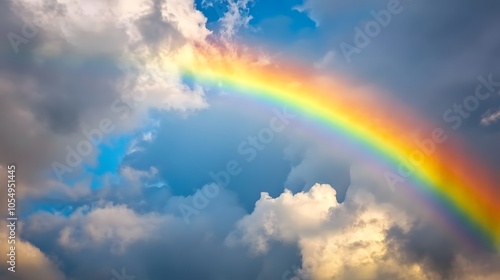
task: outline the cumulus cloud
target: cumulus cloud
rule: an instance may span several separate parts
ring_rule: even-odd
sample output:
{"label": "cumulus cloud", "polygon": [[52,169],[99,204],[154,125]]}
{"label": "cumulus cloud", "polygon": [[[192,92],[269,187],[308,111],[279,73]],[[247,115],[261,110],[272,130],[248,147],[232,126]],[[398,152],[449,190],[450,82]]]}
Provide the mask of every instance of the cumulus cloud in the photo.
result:
{"label": "cumulus cloud", "polygon": [[427,274],[427,279],[494,279],[499,275],[500,269],[497,265],[500,255],[496,252],[472,252],[459,247],[451,241],[447,235],[435,230],[432,225],[424,221],[417,221],[406,229],[402,229],[396,226],[388,230],[386,238],[388,251],[393,255],[398,257],[402,262],[413,265],[419,265]]}
{"label": "cumulus cloud", "polygon": [[[50,181],[41,184],[47,177],[56,178],[50,167],[54,161],[66,165],[69,149],[74,149],[86,139],[85,131],[94,131],[104,119],[110,121],[115,133],[132,130],[144,123],[151,109],[187,112],[207,107],[203,89],[199,87],[191,88],[183,83],[176,67],[171,61],[179,49],[194,44],[201,44],[210,33],[205,26],[206,18],[195,7],[193,1],[130,1],[124,0],[108,2],[92,1],[56,1],[25,0],[21,1],[3,1],[0,5],[2,16],[1,33],[19,35],[1,46],[0,51],[5,60],[0,63],[0,129],[7,132],[0,142],[0,164],[15,162],[23,167],[22,183],[25,195],[32,192],[37,196],[63,186]],[[94,144],[84,161],[93,166],[99,148]],[[69,173],[76,175],[83,166],[78,166]],[[105,142],[109,135],[105,134],[101,141]]]}
{"label": "cumulus cloud", "polygon": [[287,190],[277,198],[272,198],[264,193],[256,204],[254,212],[240,220],[237,226],[237,230],[229,236],[227,242],[247,244],[255,253],[266,253],[268,244],[272,241],[295,243],[300,247],[302,258],[302,268],[295,270],[295,279],[374,279],[389,275],[396,275],[402,279],[417,279],[422,277],[422,272],[419,267],[406,267],[396,259],[385,254],[387,250],[385,240],[387,230],[395,224],[406,228],[407,218],[397,213],[398,210],[388,205],[376,204],[372,196],[365,192],[351,193],[348,203],[340,204],[336,201],[336,192],[331,186],[317,184],[307,192],[300,192],[294,195]]}
{"label": "cumulus cloud", "polygon": [[64,247],[70,249],[77,249],[86,246],[109,246],[113,252],[119,253],[123,253],[127,246],[139,240],[144,240],[151,236],[157,235],[155,230],[160,222],[160,218],[153,214],[139,215],[124,205],[107,205],[90,209],[86,207],[78,209],[64,222],[65,225],[61,231],[59,238],[59,244]]}
{"label": "cumulus cloud", "polygon": [[[122,253],[131,245],[157,235],[155,229],[165,218],[154,214],[138,213],[125,204],[112,204],[109,200],[123,201],[142,193],[139,187],[154,176],[154,170],[140,173],[126,168],[119,173],[127,184],[128,192],[115,186],[97,191],[90,188],[91,178],[69,185],[55,179],[50,166],[55,161],[64,163],[68,153],[66,147],[76,148],[86,137],[84,131],[93,131],[103,119],[110,119],[117,133],[134,129],[145,122],[149,110],[154,109],[186,112],[207,107],[203,90],[199,87],[191,89],[181,81],[177,69],[168,61],[179,49],[189,45],[202,43],[210,32],[205,27],[205,17],[195,9],[193,1],[49,1],[28,0],[24,1],[1,1],[0,6],[0,34],[15,34],[0,45],[0,55],[5,58],[0,63],[0,128],[3,132],[0,142],[0,180],[6,182],[6,164],[17,163],[17,196],[25,202],[18,211],[31,211],[42,203],[49,203],[47,209],[54,212],[33,215],[27,225],[31,232],[40,232],[41,246],[47,251],[46,244],[51,244],[49,251],[62,258],[61,262],[67,265],[70,258],[63,251],[74,252],[104,246],[115,255]],[[36,247],[18,237],[18,255],[23,267],[12,279],[63,279],[63,274],[51,260]],[[95,164],[98,147],[94,145],[92,154],[85,161],[90,165]],[[6,192],[1,192],[0,198],[6,202]],[[109,135],[102,135],[104,144]],[[2,217],[7,208],[1,208]],[[78,261],[89,260],[85,256]],[[52,234],[56,239],[46,238]],[[2,236],[6,227],[2,226]],[[19,230],[18,236],[25,234]]]}
{"label": "cumulus cloud", "polygon": [[[209,204],[200,210],[200,214],[192,217],[191,222],[187,225],[179,212],[179,204],[192,204],[193,197],[168,197],[161,201],[161,207],[154,211],[145,211],[139,207],[134,208],[121,204],[112,204],[108,202],[96,202],[79,208],[71,214],[40,212],[32,215],[27,219],[22,233],[38,245],[49,246],[46,250],[59,258],[67,277],[71,279],[98,279],[111,278],[112,269],[119,271],[125,266],[127,273],[141,279],[154,279],[166,275],[173,278],[184,279],[220,279],[221,277],[231,279],[276,279],[282,271],[296,260],[294,248],[279,246],[274,249],[279,258],[268,256],[253,257],[244,253],[238,248],[231,248],[225,245],[224,240],[236,221],[246,213],[239,205],[236,196],[231,191],[223,190],[218,196],[211,199]],[[152,203],[152,197],[146,193],[135,195],[135,199],[146,199],[148,203]],[[203,194],[204,189],[198,191]]]}
{"label": "cumulus cloud", "polygon": [[302,234],[321,225],[321,224],[327,217],[329,209],[338,205],[335,190],[326,185],[317,185],[307,193],[302,192],[294,195],[288,189],[276,199],[271,198],[268,193],[262,193],[260,198],[256,203],[255,211],[250,215],[243,218],[238,224],[238,230],[228,237],[227,244],[233,244],[239,241],[249,244],[256,254],[268,251],[269,242],[273,240],[281,240],[290,242],[295,240]]}
{"label": "cumulus cloud", "polygon": [[[487,266],[498,257],[484,256],[482,261],[475,260],[449,242],[445,236],[429,227],[425,228],[416,225],[415,218],[391,204],[378,201],[374,196],[362,188],[350,190],[345,202],[340,204],[335,200],[336,192],[331,186],[316,184],[307,192],[300,192],[294,195],[288,190],[276,198],[271,198],[268,194],[263,193],[253,212],[238,221],[236,228],[227,238],[226,243],[232,246],[240,244],[246,245],[253,254],[268,254],[268,246],[274,242],[292,243],[298,246],[301,254],[302,264],[300,268],[291,268],[283,273],[289,279],[444,279],[448,277],[458,277],[462,279],[488,279],[498,274],[498,269]],[[483,266],[488,268],[481,272]]]}
{"label": "cumulus cloud", "polygon": [[[45,279],[62,280],[66,279],[58,267],[56,261],[51,259],[36,247],[27,241],[18,238],[15,243],[16,251],[16,262],[15,273],[7,270],[10,265],[8,265],[9,257],[7,256],[7,252],[2,251],[0,260],[1,262],[1,269],[0,276],[4,279],[20,280],[39,279]],[[3,221],[0,224],[1,228],[0,233],[0,238],[6,242],[8,234],[7,229],[7,223]],[[3,246],[8,250],[9,246]]]}
{"label": "cumulus cloud", "polygon": [[199,11],[195,9],[194,1],[175,0],[173,1],[164,1],[162,6],[164,10],[163,16],[166,20],[174,23],[178,28],[185,38],[195,41],[201,42],[205,40],[206,36],[210,34],[210,31],[207,30],[205,26],[206,20],[205,16]]}
{"label": "cumulus cloud", "polygon": [[293,134],[290,141],[294,141],[289,146],[285,148],[285,156],[293,163],[284,185],[293,190],[303,190],[309,188],[318,182],[323,183],[327,183],[335,187],[337,200],[338,198],[340,202],[344,200],[346,192],[350,184],[350,166],[352,158],[347,155],[342,149],[342,145],[328,138],[328,142],[323,139],[314,139],[314,141],[309,141],[305,143],[299,143],[298,139],[301,138],[297,135]]}
{"label": "cumulus cloud", "polygon": [[[417,222],[423,216],[387,188],[376,168],[353,166],[348,173],[350,156],[327,145],[312,144],[305,148],[287,147],[287,165],[279,171],[275,160],[283,155],[268,147],[259,156],[261,160],[257,169],[245,169],[247,184],[259,192],[250,177],[273,170],[274,174],[264,181],[280,182],[265,187],[275,198],[264,191],[253,208],[245,210],[238,192],[223,190],[186,223],[179,210],[179,205],[190,205],[212,185],[206,185],[187,196],[176,196],[157,168],[152,166],[152,156],[137,170],[122,162],[116,172],[103,174],[97,190],[91,177],[72,185],[52,179],[49,163],[66,158],[66,146],[75,147],[84,137],[82,130],[95,128],[103,118],[111,119],[118,133],[129,132],[144,124],[152,111],[190,112],[208,107],[204,89],[182,81],[174,61],[179,56],[190,55],[211,36],[206,17],[196,9],[195,1],[175,0],[116,1],[23,0],[0,2],[0,33],[30,37],[13,44],[0,44],[0,83],[0,130],[5,131],[0,140],[0,181],[5,182],[5,165],[14,161],[19,165],[19,196],[24,200],[20,210],[29,214],[20,228],[18,250],[23,267],[13,279],[110,279],[112,270],[124,267],[139,279],[170,277],[178,279],[316,279],[439,279],[443,277],[473,279],[499,279],[498,254],[469,255],[452,244],[430,224]],[[318,72],[334,68],[357,73],[364,79],[390,80],[391,86],[423,85],[412,87],[418,94],[400,94],[406,99],[419,98],[417,104],[429,106],[429,100],[449,101],[450,92],[459,96],[470,93],[453,91],[469,87],[479,71],[492,71],[494,63],[485,58],[494,54],[496,43],[494,5],[484,10],[472,1],[459,5],[447,1],[429,9],[428,4],[417,3],[400,24],[392,24],[386,31],[390,34],[373,41],[373,48],[363,50],[361,62],[346,66],[335,44],[348,37],[335,37],[315,61]],[[328,24],[343,14],[357,15],[359,4],[369,4],[366,9],[383,7],[387,1],[342,1],[306,0],[298,9],[316,20],[318,31],[332,33]],[[177,183],[190,192],[201,185],[184,177],[195,177],[193,170],[210,158],[220,154],[220,150],[205,146],[208,152],[195,163],[181,161],[185,153],[194,153],[185,142],[194,136],[179,140],[187,149],[152,150],[159,164],[166,163],[164,169],[180,178]],[[220,20],[222,39],[230,43],[240,28],[250,27],[252,0],[230,1]],[[146,131],[131,145],[127,156],[133,157],[144,145],[173,139],[172,134],[186,135],[178,128],[157,134]],[[474,21],[472,16],[465,16],[473,26],[452,33],[444,19],[451,15],[456,24],[465,15],[484,15],[484,19]],[[202,139],[203,143],[216,142],[215,148],[233,144],[211,137],[219,132],[218,118],[206,118],[206,124],[216,124]],[[498,120],[498,112],[492,111],[474,124],[490,125]],[[233,120],[237,125],[221,127],[220,135],[237,131],[244,123]],[[430,41],[439,59],[424,54]],[[489,149],[498,143],[498,137],[483,141]],[[96,147],[88,161],[92,166],[99,152]],[[272,64],[273,59],[266,55],[257,63]],[[25,36],[27,24],[36,31],[34,36]],[[440,118],[441,111],[434,108],[430,114]],[[422,29],[411,33],[416,21]],[[5,227],[1,224],[0,238],[4,239]],[[464,7],[454,13],[449,6]],[[283,181],[291,190],[281,191]],[[0,192],[0,200],[6,201],[5,192]],[[409,66],[405,77],[397,76]],[[477,43],[468,45],[456,44],[464,41]],[[231,184],[241,185],[235,177]],[[400,34],[412,35],[408,40]],[[282,55],[293,56],[285,50]],[[424,17],[432,20],[421,22]]]}

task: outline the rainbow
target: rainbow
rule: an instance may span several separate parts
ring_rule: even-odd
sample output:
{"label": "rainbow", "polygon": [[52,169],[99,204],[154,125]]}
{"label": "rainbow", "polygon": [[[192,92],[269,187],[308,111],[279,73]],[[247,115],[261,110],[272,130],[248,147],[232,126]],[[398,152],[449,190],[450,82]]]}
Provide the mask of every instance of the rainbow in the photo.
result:
{"label": "rainbow", "polygon": [[344,138],[355,147],[359,147],[371,154],[378,160],[396,168],[403,165],[412,170],[412,175],[406,184],[411,186],[408,193],[417,197],[424,207],[432,209],[429,215],[433,217],[440,226],[445,225],[452,237],[470,242],[481,247],[496,250],[500,248],[500,204],[495,201],[500,198],[500,192],[495,184],[499,181],[473,155],[465,153],[465,149],[447,133],[447,141],[442,144],[436,143],[436,148],[430,154],[420,154],[420,160],[408,163],[409,158],[418,154],[421,150],[415,142],[416,133],[419,138],[431,134],[435,127],[421,117],[415,115],[392,99],[370,88],[355,87],[350,83],[312,74],[310,69],[287,63],[268,65],[262,65],[255,56],[236,54],[219,48],[206,46],[193,49],[180,55],[177,63],[181,65],[181,74],[202,84],[214,86],[240,93],[250,98],[273,104],[281,105],[303,114],[314,123]]}

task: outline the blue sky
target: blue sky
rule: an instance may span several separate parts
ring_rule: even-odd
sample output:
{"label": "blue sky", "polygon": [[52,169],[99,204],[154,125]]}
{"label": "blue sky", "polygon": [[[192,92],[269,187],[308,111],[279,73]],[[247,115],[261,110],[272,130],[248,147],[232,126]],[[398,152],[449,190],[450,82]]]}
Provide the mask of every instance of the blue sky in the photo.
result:
{"label": "blue sky", "polygon": [[[18,212],[23,224],[17,232],[19,261],[15,275],[7,270],[4,251],[0,279],[114,279],[124,271],[138,280],[157,279],[499,279],[499,252],[481,251],[472,254],[463,244],[452,241],[405,192],[391,190],[383,178],[378,157],[314,123],[301,113],[284,121],[276,116],[288,109],[278,103],[257,102],[223,86],[209,86],[179,74],[178,65],[171,65],[183,51],[197,56],[196,49],[218,47],[243,55],[257,55],[262,62],[277,66],[283,61],[293,62],[318,79],[349,82],[353,88],[367,89],[369,100],[385,99],[403,104],[436,126],[444,126],[443,112],[475,91],[479,76],[500,80],[497,30],[500,8],[494,0],[479,5],[471,0],[450,1],[318,0],[269,1],[255,0],[155,0],[98,2],[77,1],[7,0],[0,4],[1,57],[0,64],[0,180],[5,179],[5,166],[14,161],[18,166]],[[500,96],[494,96],[479,105],[452,136],[478,158],[478,164],[491,171],[500,169]],[[109,132],[102,132],[102,140],[77,164],[68,163],[68,148],[76,151],[88,142],[84,130],[101,128],[104,119],[114,128]],[[361,47],[358,32],[394,4],[401,10],[390,15],[390,21]],[[406,133],[420,135],[422,127],[408,127]],[[276,132],[269,124],[276,119],[284,129]],[[345,43],[357,48],[357,52],[345,54]],[[212,174],[230,183],[219,187]],[[272,132],[266,143],[258,138]],[[63,167],[62,177],[53,166]]]}

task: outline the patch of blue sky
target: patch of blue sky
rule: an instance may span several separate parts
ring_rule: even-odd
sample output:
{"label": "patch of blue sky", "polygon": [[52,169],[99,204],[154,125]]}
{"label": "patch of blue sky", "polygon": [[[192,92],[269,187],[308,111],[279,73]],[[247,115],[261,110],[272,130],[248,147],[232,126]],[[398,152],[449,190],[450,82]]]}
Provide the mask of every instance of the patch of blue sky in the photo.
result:
{"label": "patch of blue sky", "polygon": [[20,217],[18,218],[25,220],[34,213],[45,212],[62,216],[67,217],[71,216],[78,207],[69,204],[65,202],[58,201],[54,199],[48,199],[50,200],[38,201],[30,201],[29,205],[22,211],[19,212]]}
{"label": "patch of blue sky", "polygon": [[[75,187],[80,184],[88,184],[92,190],[98,189],[107,184],[119,185],[122,181],[119,172],[120,167],[129,149],[134,141],[139,138],[145,133],[155,129],[155,125],[149,124],[143,128],[133,132],[110,135],[100,144],[96,147],[99,151],[96,160],[96,164],[91,164],[83,159],[82,170],[75,169],[71,172],[64,174],[62,183],[69,187]],[[65,216],[70,216],[79,205],[74,205],[70,202],[60,198],[58,194],[54,196],[46,196],[41,199],[32,199],[23,210],[23,214],[28,216],[33,213],[38,212],[43,212],[56,213]],[[161,187],[163,183],[154,181],[151,186],[156,187]],[[151,112],[150,116],[154,116],[153,112]]]}
{"label": "patch of blue sky", "polygon": [[144,124],[141,128],[134,131],[120,134],[114,134],[110,136],[102,143],[98,146],[99,154],[96,159],[97,165],[93,166],[89,165],[85,165],[85,171],[87,178],[90,173],[92,177],[91,186],[92,189],[97,189],[103,186],[106,182],[115,184],[119,184],[120,182],[119,170],[123,160],[133,145],[144,145],[142,138],[144,134],[155,130],[157,114],[152,109],[149,113],[150,121]]}
{"label": "patch of blue sky", "polygon": [[[304,29],[313,28],[315,27],[315,22],[308,17],[307,15],[296,10],[295,7],[299,6],[303,2],[299,0],[285,1],[281,0],[273,1],[271,6],[268,1],[257,0],[249,2],[248,6],[251,19],[249,23],[252,26],[257,27],[267,20],[279,17],[285,17],[290,18],[290,23],[289,27],[292,34],[300,32]],[[204,14],[207,19],[207,27],[212,30],[217,30],[219,27],[219,21],[228,10],[228,2],[223,0],[196,0],[195,2],[198,9]],[[250,29],[254,31],[257,29]]]}
{"label": "patch of blue sky", "polygon": [[207,23],[210,24],[217,22],[228,10],[227,2],[223,0],[195,0],[195,4],[197,9],[203,13],[207,19]]}
{"label": "patch of blue sky", "polygon": [[290,165],[284,158],[283,151],[285,143],[282,135],[277,134],[273,142],[265,146],[265,150],[258,153],[255,161],[249,162],[245,160],[248,155],[243,155],[238,152],[238,147],[241,143],[268,126],[269,121],[273,116],[272,107],[242,102],[237,93],[218,94],[213,89],[210,99],[210,108],[194,112],[186,116],[173,112],[164,112],[160,126],[157,131],[157,137],[145,149],[126,157],[124,162],[135,169],[145,171],[153,167],[159,170],[158,181],[167,182],[173,195],[190,195],[206,184],[214,182],[209,172],[218,172],[225,169],[228,162],[233,160],[238,162],[243,170],[240,175],[232,177],[228,188],[237,192],[244,205],[251,208],[259,197],[264,187],[273,194],[281,192],[283,188],[283,184],[290,170]]}
{"label": "patch of blue sky", "polygon": [[291,23],[289,27],[292,32],[298,32],[304,28],[315,28],[315,22],[308,17],[305,13],[300,12],[295,8],[301,5],[303,1],[297,0],[286,1],[284,0],[273,1],[271,6],[269,1],[256,0],[252,5],[250,12],[252,19],[250,22],[251,25],[257,25],[264,20],[275,17],[282,16],[288,17],[292,19]]}
{"label": "patch of blue sky", "polygon": [[90,173],[92,177],[90,185],[92,189],[97,189],[101,187],[105,181],[106,175],[112,175],[106,178],[112,178],[117,174],[120,164],[135,136],[134,134],[128,134],[116,135],[112,135],[104,142],[98,146],[99,154],[96,160],[97,166],[85,165],[85,170],[88,176]]}

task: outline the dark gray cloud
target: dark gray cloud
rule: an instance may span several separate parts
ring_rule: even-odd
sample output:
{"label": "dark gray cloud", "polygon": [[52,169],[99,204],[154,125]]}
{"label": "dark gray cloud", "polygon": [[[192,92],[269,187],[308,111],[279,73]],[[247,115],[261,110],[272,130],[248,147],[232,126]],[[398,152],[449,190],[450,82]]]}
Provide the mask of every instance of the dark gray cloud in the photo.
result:
{"label": "dark gray cloud", "polygon": [[[276,33],[276,29],[287,29],[287,24],[269,26],[262,23],[259,27],[262,34],[272,34],[270,42],[259,42],[268,45],[271,50],[283,57],[292,56],[321,61],[334,73],[347,74],[355,79],[389,91],[395,100],[399,100],[464,142],[474,155],[489,169],[495,173],[500,167],[500,153],[498,124],[487,127],[480,124],[484,112],[498,108],[500,101],[500,95],[494,95],[481,102],[456,131],[443,118],[443,114],[456,103],[461,104],[466,97],[473,95],[480,82],[478,76],[488,77],[491,73],[494,81],[500,81],[500,37],[496,35],[500,20],[500,4],[496,1],[473,1],[469,0],[453,1],[400,1],[403,8],[399,14],[393,15],[389,24],[381,29],[378,35],[370,39],[369,44],[350,56],[350,62],[344,57],[340,44],[344,42],[354,46],[355,27],[364,28],[368,22],[374,20],[370,12],[385,9],[390,1],[339,1],[305,0],[301,8],[319,24],[313,32],[305,28],[301,31],[303,36],[302,40],[291,45],[287,41],[289,34],[282,33],[283,38]],[[432,226],[415,224],[407,234],[396,228],[388,232],[388,239],[394,241],[408,262],[422,264],[428,271],[436,271],[443,277],[457,273],[457,256],[467,255]],[[490,256],[484,256],[479,259],[495,259]],[[454,274],[460,279],[464,275]]]}
{"label": "dark gray cloud", "polygon": [[[17,179],[18,211],[24,215],[41,208],[66,214],[86,205],[91,205],[102,198],[119,203],[125,198],[131,201],[136,191],[114,196],[106,194],[109,189],[96,193],[90,191],[88,178],[71,186],[53,179],[51,164],[55,161],[64,162],[67,153],[66,146],[74,147],[85,138],[81,129],[95,129],[103,118],[110,118],[122,130],[130,130],[137,119],[132,117],[125,122],[111,110],[111,105],[142,86],[138,81],[149,69],[135,65],[131,53],[139,55],[151,45],[151,52],[169,53],[164,49],[153,49],[157,34],[170,40],[172,50],[186,43],[177,26],[156,14],[143,13],[139,18],[125,18],[130,22],[118,21],[114,13],[85,18],[81,4],[87,1],[62,4],[55,1],[0,1],[0,166],[2,182],[6,182],[6,164],[17,163]],[[108,279],[112,277],[108,269],[101,275],[102,269],[92,258],[93,254],[55,252],[62,227],[57,217],[48,223],[55,226],[48,231],[54,238],[26,236],[18,232],[19,261],[24,264],[24,270],[14,275],[5,274],[6,263],[3,257],[1,279],[33,279],[35,274],[42,279],[60,279],[62,270],[66,277],[83,268],[78,264],[94,262],[96,274]],[[189,102],[190,96],[184,95],[184,89],[170,84],[173,98],[167,98],[170,92],[163,92],[161,98],[172,108],[178,109],[195,108]],[[96,147],[88,160],[92,165],[93,157],[99,152]],[[0,199],[6,201],[7,192],[1,192]],[[3,218],[7,209],[2,207],[0,213]],[[136,27],[140,27],[138,34],[130,31]],[[101,279],[90,277],[86,278],[84,272],[81,279]],[[111,191],[118,193],[116,185]],[[162,102],[154,101],[160,108]],[[76,167],[80,172],[84,165]],[[2,237],[6,227],[2,225]],[[149,80],[148,85],[158,82]]]}
{"label": "dark gray cloud", "polygon": [[175,49],[183,44],[185,40],[182,35],[175,27],[172,23],[167,22],[163,20],[161,0],[155,0],[154,3],[153,9],[150,14],[145,15],[137,21],[137,25],[141,33],[143,38],[149,45],[157,47],[159,43],[163,43],[161,47],[164,48],[167,46]]}
{"label": "dark gray cloud", "polygon": [[[431,119],[441,122],[444,111],[457,102],[461,102],[464,97],[473,93],[478,81],[477,76],[493,74],[499,80],[500,73],[497,66],[499,58],[500,40],[495,34],[499,22],[500,4],[496,1],[484,1],[479,4],[475,1],[469,0],[436,2],[427,0],[413,1],[402,0],[397,1],[402,10],[397,14],[393,14],[387,26],[381,28],[377,35],[370,37],[367,45],[359,48],[361,52],[352,54],[349,62],[344,56],[340,47],[342,42],[355,46],[356,26],[363,30],[368,22],[375,20],[371,13],[388,9],[389,0],[365,1],[339,1],[305,0],[302,6],[305,12],[320,23],[314,31],[307,29],[301,30],[303,38],[290,46],[287,34],[282,37],[276,34],[270,41],[278,44],[272,48],[278,53],[287,52],[281,56],[291,55],[319,60],[329,51],[334,51],[334,56],[329,65],[331,70],[343,75],[347,74],[366,83],[370,83],[389,90],[398,98],[408,103]],[[499,98],[492,98],[486,102],[467,120],[467,127],[478,126],[478,118],[489,106],[498,106]],[[260,26],[260,34],[266,35],[267,29],[271,34],[278,27]],[[288,45],[278,45],[282,39]],[[317,52],[306,52],[305,49],[313,49]]]}
{"label": "dark gray cloud", "polygon": [[[28,17],[20,17],[24,9],[13,5],[8,1],[2,1],[1,5],[2,16],[2,36],[0,70],[2,78],[0,82],[0,127],[3,136],[0,141],[0,164],[15,162],[23,166],[25,179],[36,177],[50,165],[51,161],[64,157],[64,145],[77,141],[83,123],[90,126],[94,125],[92,121],[108,113],[110,103],[121,95],[116,86],[127,77],[116,62],[120,53],[110,56],[97,50],[93,53],[87,54],[82,53],[62,38],[46,30],[44,26],[37,26],[36,21],[30,22]],[[12,45],[5,35],[10,34],[25,36],[22,29],[27,26],[38,30],[32,38],[25,37],[26,43]],[[61,49],[56,55],[44,54],[42,50],[49,45]],[[95,40],[95,37],[88,37],[87,40]]]}
{"label": "dark gray cloud", "polygon": [[[480,3],[471,0],[451,1],[399,1],[402,8],[400,14],[393,14],[390,23],[385,27],[381,27],[379,34],[372,38],[366,47],[360,48],[361,52],[352,54],[348,63],[339,45],[343,42],[354,45],[355,27],[364,28],[368,22],[374,20],[370,12],[385,9],[390,1],[329,1],[311,0],[306,2],[312,8],[311,15],[321,23],[317,31],[329,39],[329,43],[320,45],[324,52],[331,50],[335,51],[335,57],[331,64],[332,69],[341,73],[346,73],[389,90],[395,97],[412,106],[414,110],[450,130],[450,124],[443,121],[443,114],[456,103],[461,104],[466,96],[473,95],[479,82],[478,77],[492,75],[494,81],[500,80],[500,72],[497,66],[500,62],[500,39],[496,34],[497,27],[500,23],[500,4],[496,1],[484,1]],[[496,144],[498,140],[497,133],[491,133],[494,128],[486,129],[480,125],[481,116],[489,109],[499,107],[500,95],[493,95],[488,99],[481,102],[456,132],[469,142],[469,145],[498,168],[500,164],[498,154],[500,150]],[[332,33],[332,28],[340,24],[344,27]]]}
{"label": "dark gray cloud", "polygon": [[387,239],[391,249],[410,263],[416,263],[423,264],[426,270],[433,271],[437,271],[443,279],[449,278],[453,268],[457,252],[456,248],[450,239],[436,231],[435,228],[428,224],[422,224],[415,223],[408,232],[404,232],[404,230],[398,227],[393,227],[387,231]]}
{"label": "dark gray cloud", "polygon": [[410,226],[409,230],[404,230],[397,226],[391,227],[387,232],[386,241],[388,245],[388,250],[387,254],[391,256],[398,256],[404,263],[420,265],[427,272],[436,272],[440,279],[449,279],[464,278],[465,272],[472,267],[480,268],[476,271],[468,271],[469,275],[477,277],[487,277],[487,275],[495,275],[499,273],[498,266],[493,264],[497,262],[498,256],[495,252],[491,252],[480,250],[475,250],[471,247],[464,247],[451,239],[445,234],[427,222],[423,221],[417,221]]}
{"label": "dark gray cloud", "polygon": [[[86,139],[83,131],[98,128],[101,120],[105,118],[110,119],[119,131],[133,129],[137,120],[132,116],[135,109],[140,116],[141,109],[152,103],[161,108],[185,110],[199,106],[203,101],[198,95],[191,99],[178,84],[168,85],[164,88],[144,89],[144,79],[148,77],[147,86],[164,84],[148,73],[150,65],[146,66],[135,64],[132,54],[140,55],[160,52],[164,55],[186,43],[179,26],[165,19],[165,11],[160,11],[159,1],[152,10],[134,11],[141,16],[120,18],[119,13],[85,17],[80,2],[62,4],[55,1],[24,2],[2,1],[1,5],[0,80],[0,127],[2,134],[0,141],[0,165],[15,162],[22,167],[24,186],[28,192],[35,188],[45,188],[40,182],[40,177],[55,177],[50,166],[54,161],[65,163],[68,152],[66,147],[76,148],[77,144]],[[147,92],[143,107],[130,108],[122,101],[133,97],[138,92]],[[129,119],[123,120],[113,107],[117,100],[121,110],[127,109]],[[91,165],[98,150],[95,146],[85,161]],[[170,49],[153,47],[163,40],[170,44]],[[133,32],[137,27],[138,33]]]}

